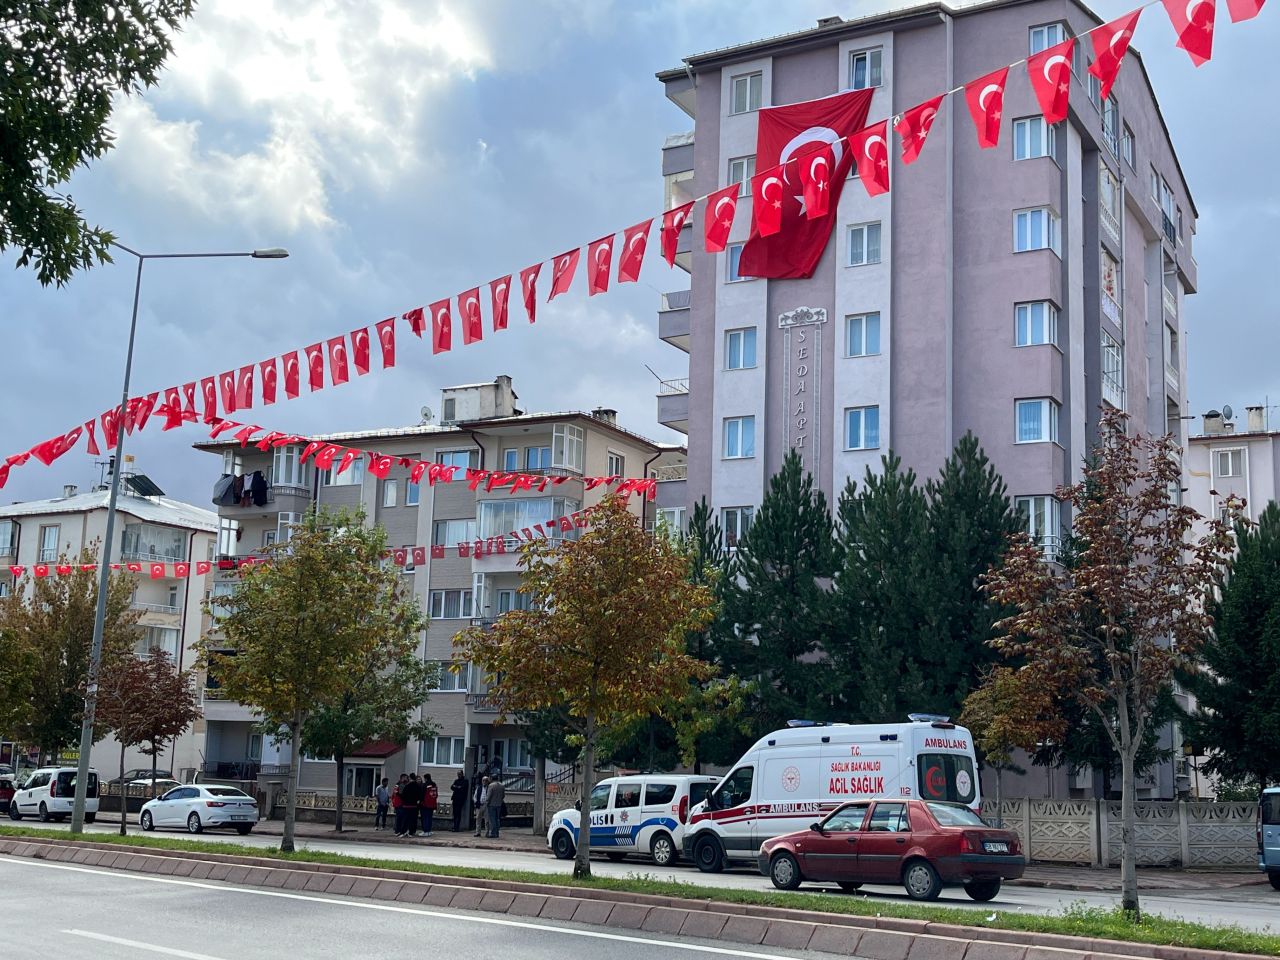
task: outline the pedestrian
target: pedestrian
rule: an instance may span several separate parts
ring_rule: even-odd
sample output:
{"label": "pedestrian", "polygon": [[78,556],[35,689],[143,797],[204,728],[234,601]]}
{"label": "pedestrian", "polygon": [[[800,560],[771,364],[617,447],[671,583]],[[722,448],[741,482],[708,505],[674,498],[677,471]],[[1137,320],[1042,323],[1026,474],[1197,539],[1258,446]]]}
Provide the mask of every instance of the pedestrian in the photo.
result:
{"label": "pedestrian", "polygon": [[406,774],[401,774],[397,783],[392,792],[391,803],[393,809],[394,825],[394,834],[399,837],[404,831],[404,823],[402,791],[408,779]]}
{"label": "pedestrian", "polygon": [[474,807],[476,814],[476,826],[474,835],[479,838],[486,829],[487,800],[490,781],[488,776],[483,776],[476,788],[473,798]]}
{"label": "pedestrian", "polygon": [[375,789],[374,796],[376,806],[375,819],[375,831],[387,829],[387,815],[391,800],[391,794],[388,784],[388,778],[383,777]]}
{"label": "pedestrian", "polygon": [[421,810],[423,832],[425,837],[432,837],[434,814],[438,804],[438,788],[430,774],[424,774],[422,779],[423,795]]}
{"label": "pedestrian", "polygon": [[501,781],[494,779],[489,784],[486,799],[486,817],[488,825],[488,837],[498,839],[505,798],[505,787]]}
{"label": "pedestrian", "polygon": [[402,808],[404,819],[403,830],[398,836],[416,836],[417,820],[423,795],[422,787],[416,773],[410,773],[408,781],[401,790]]}
{"label": "pedestrian", "polygon": [[466,806],[467,796],[469,792],[467,782],[463,772],[459,770],[455,779],[451,785],[451,807],[453,826],[453,832],[460,832],[462,825],[462,819]]}

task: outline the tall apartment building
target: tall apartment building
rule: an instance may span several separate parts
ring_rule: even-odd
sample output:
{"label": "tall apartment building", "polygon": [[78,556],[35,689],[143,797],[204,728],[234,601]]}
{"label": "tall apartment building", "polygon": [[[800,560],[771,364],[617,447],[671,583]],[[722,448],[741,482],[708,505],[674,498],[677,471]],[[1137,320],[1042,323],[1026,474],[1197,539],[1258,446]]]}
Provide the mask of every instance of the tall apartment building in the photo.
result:
{"label": "tall apartment building", "polygon": [[[96,557],[105,534],[108,491],[103,485],[83,494],[69,484],[61,497],[0,506],[0,596],[6,596],[25,581],[28,597],[35,588],[30,573],[16,583],[9,566],[24,566],[29,571],[38,563],[56,563],[61,556],[76,561],[84,550]],[[164,497],[149,479],[126,471],[121,479],[112,562],[162,562],[170,574],[174,563],[211,559],[219,521],[213,512]],[[136,575],[132,605],[140,613],[137,653],[142,656],[155,646],[167,650],[181,670],[192,666],[204,623],[201,603],[205,590],[205,576],[152,578],[144,573]],[[157,766],[178,774],[199,768],[205,721],[199,720],[171,748],[159,755]],[[90,760],[104,777],[114,776],[119,764],[119,747],[112,737],[95,744]],[[126,754],[126,767],[151,767],[151,758],[130,747]],[[6,742],[0,749],[0,762],[10,762],[14,745]]]}
{"label": "tall apartment building", "polygon": [[[529,602],[519,592],[517,541],[507,541],[507,552],[460,557],[455,545],[507,534],[598,503],[606,488],[586,491],[583,476],[651,476],[655,471],[678,472],[684,450],[656,444],[618,425],[614,411],[522,413],[509,376],[491,382],[443,389],[438,422],[316,437],[389,455],[458,466],[569,477],[546,492],[472,489],[464,482],[420,486],[409,482],[409,468],[396,467],[384,481],[367,474],[360,459],[342,474],[315,471],[310,463],[299,463],[302,447],[286,446],[263,453],[234,441],[197,444],[222,458],[222,474],[263,478],[263,504],[221,505],[218,556],[243,557],[290,536],[290,528],[310,506],[363,509],[369,522],[385,527],[390,547],[431,545],[449,548],[444,556],[404,570],[406,583],[432,618],[422,642],[421,656],[443,664],[453,659],[455,634],[473,624],[484,624]],[[346,787],[352,794],[368,796],[377,777],[408,771],[430,772],[439,784],[447,784],[465,764],[469,746],[480,764],[499,756],[507,772],[529,771],[533,761],[527,739],[514,723],[495,725],[497,715],[480,672],[468,668],[457,674],[443,671],[441,686],[421,709],[438,727],[438,736],[421,742],[369,744],[347,761]],[[205,692],[209,775],[245,779],[262,774],[278,777],[289,760],[288,747],[260,737],[249,707],[219,698],[214,676]],[[305,757],[299,775],[302,790],[334,790],[333,763]],[[633,497],[630,507],[647,522],[653,522],[657,505]],[[213,583],[213,593],[234,591],[234,576],[223,574]],[[556,531],[551,536],[576,537],[577,531]]]}

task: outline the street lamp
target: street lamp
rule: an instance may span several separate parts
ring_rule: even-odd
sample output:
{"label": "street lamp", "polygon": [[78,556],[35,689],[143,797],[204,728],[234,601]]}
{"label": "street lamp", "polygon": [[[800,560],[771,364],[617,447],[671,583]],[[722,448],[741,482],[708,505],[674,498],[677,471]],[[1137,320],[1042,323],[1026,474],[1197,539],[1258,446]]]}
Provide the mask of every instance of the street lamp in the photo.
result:
{"label": "street lamp", "polygon": [[[88,670],[71,826],[71,833],[83,833],[83,828],[93,726],[95,717],[109,581],[110,558],[123,460],[123,446],[126,432],[122,427],[117,435],[116,465],[112,472],[104,538],[99,565],[98,591]],[[278,247],[257,249],[245,252],[143,254],[113,240],[112,245],[135,257],[138,261],[132,312],[125,366],[122,399],[116,422],[123,424],[128,400],[143,266],[148,259],[200,259],[238,257],[258,259],[283,259],[289,256],[288,251]],[[123,806],[120,815],[125,816]]]}

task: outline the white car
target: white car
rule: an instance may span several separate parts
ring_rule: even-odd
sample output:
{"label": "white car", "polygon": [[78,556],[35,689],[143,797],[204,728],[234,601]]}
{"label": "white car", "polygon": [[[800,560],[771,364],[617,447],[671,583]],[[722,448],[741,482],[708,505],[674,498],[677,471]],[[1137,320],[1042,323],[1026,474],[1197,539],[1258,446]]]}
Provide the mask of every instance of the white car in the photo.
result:
{"label": "white car", "polygon": [[[10,803],[9,814],[12,820],[19,821],[25,816],[36,816],[43,822],[64,820],[71,815],[75,792],[77,769],[73,767],[48,767],[38,769],[16,790]],[[95,821],[99,806],[99,780],[96,771],[90,770],[85,807],[85,821],[91,823]]]}
{"label": "white car", "polygon": [[230,827],[242,835],[247,835],[259,819],[256,799],[234,787],[219,785],[190,784],[179,786],[144,804],[141,809],[139,819],[142,829],[148,831],[164,826],[185,828],[189,833],[198,834],[207,828]]}

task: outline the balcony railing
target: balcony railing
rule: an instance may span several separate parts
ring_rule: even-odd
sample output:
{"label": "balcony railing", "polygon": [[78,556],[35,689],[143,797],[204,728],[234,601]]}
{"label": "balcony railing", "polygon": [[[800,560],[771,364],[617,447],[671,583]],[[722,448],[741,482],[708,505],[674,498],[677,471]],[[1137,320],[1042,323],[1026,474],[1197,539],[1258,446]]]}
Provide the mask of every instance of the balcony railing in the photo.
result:
{"label": "balcony railing", "polygon": [[678,481],[687,480],[688,472],[688,466],[686,462],[683,464],[672,464],[656,468],[652,471],[655,478],[659,481]]}
{"label": "balcony railing", "polygon": [[1165,377],[1167,384],[1175,388],[1179,387],[1179,373],[1177,367],[1166,362],[1165,367]]}
{"label": "balcony railing", "polygon": [[120,554],[121,560],[127,562],[131,561],[152,563],[151,562],[170,564],[184,562],[186,557],[178,555],[163,554],[141,549],[123,549]]}
{"label": "balcony railing", "polygon": [[1100,220],[1104,228],[1114,242],[1118,245],[1120,244],[1120,225],[1118,220],[1114,213],[1104,204],[1100,204]]}
{"label": "balcony railing", "polygon": [[223,779],[247,781],[256,779],[264,767],[259,762],[251,760],[241,761],[206,761],[199,766],[199,770],[203,774]]}
{"label": "balcony railing", "polygon": [[1166,287],[1162,287],[1162,299],[1164,310],[1172,317],[1177,317],[1177,303],[1176,294]]}
{"label": "balcony railing", "polygon": [[659,391],[659,395],[677,395],[689,393],[689,380],[687,377],[678,379],[664,380],[660,381]]}
{"label": "balcony railing", "polygon": [[205,687],[202,691],[202,699],[206,701],[224,701],[229,699],[224,689]]}
{"label": "balcony railing", "polygon": [[134,609],[144,613],[152,613],[170,615],[176,615],[181,613],[181,607],[172,605],[135,602],[130,606]]}
{"label": "balcony railing", "polygon": [[1118,302],[1110,295],[1104,291],[1101,295],[1101,309],[1102,313],[1118,326],[1122,326],[1121,315],[1121,308]]}
{"label": "balcony railing", "polygon": [[1167,241],[1176,247],[1177,245],[1177,237],[1175,225],[1169,216],[1162,211],[1162,231],[1164,236]]}
{"label": "balcony railing", "polygon": [[489,694],[469,693],[465,699],[466,705],[478,713],[490,713],[494,714],[498,713],[498,707]]}
{"label": "balcony railing", "polygon": [[661,310],[665,311],[670,310],[685,309],[689,307],[691,302],[691,290],[683,290],[679,291],[667,292],[661,295]]}

